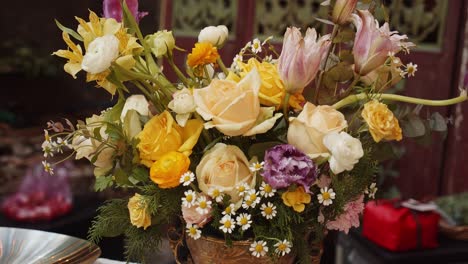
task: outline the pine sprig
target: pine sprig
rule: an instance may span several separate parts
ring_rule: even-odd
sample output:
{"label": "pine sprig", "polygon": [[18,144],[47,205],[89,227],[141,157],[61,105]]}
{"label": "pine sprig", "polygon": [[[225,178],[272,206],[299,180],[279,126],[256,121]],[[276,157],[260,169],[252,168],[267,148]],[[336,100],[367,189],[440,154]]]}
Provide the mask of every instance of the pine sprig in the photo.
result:
{"label": "pine sprig", "polygon": [[92,222],[92,225],[88,232],[88,240],[93,243],[98,244],[103,237],[113,237],[121,235],[125,233],[126,229],[130,226],[130,222],[129,215],[127,207],[127,200],[121,199],[116,199],[108,201],[98,209],[98,214]]}

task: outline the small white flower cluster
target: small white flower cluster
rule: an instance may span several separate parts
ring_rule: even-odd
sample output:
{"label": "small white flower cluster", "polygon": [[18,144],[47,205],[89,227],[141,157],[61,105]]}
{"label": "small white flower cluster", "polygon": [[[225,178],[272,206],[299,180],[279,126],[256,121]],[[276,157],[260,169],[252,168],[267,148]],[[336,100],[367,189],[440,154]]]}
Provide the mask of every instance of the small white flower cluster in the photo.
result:
{"label": "small white flower cluster", "polygon": [[47,130],[44,130],[44,137],[45,139],[41,146],[43,152],[44,158],[53,157],[55,153],[63,153],[64,149],[67,148],[72,149],[70,142],[66,139],[60,138],[62,137],[57,137],[55,141],[53,140],[52,139]]}
{"label": "small white flower cluster", "polygon": [[[269,249],[267,245],[267,242],[263,240],[257,240],[259,241],[254,241],[250,246],[250,250],[252,253],[252,255],[258,258],[265,256],[268,253]],[[290,253],[292,247],[292,243],[285,239],[286,240],[280,241],[278,241],[275,245],[274,243],[275,253],[279,256],[283,256]]]}
{"label": "small white flower cluster", "polygon": [[[237,71],[235,72],[240,71],[239,63],[243,62],[243,57],[245,53],[249,51],[250,52],[254,55],[259,54],[263,51],[268,49],[264,46],[269,45],[269,41],[274,37],[272,36],[271,36],[267,38],[262,42],[257,38],[253,40],[246,43],[246,44],[234,58],[231,67],[232,70]],[[266,55],[263,61],[274,63],[277,61],[273,59],[272,55]]]}

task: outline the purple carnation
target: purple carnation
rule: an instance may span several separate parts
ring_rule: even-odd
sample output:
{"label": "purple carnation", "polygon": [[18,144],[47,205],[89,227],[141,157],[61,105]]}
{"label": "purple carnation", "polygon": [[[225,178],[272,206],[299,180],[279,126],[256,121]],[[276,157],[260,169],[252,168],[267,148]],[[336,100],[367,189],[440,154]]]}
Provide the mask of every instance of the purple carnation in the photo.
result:
{"label": "purple carnation", "polygon": [[310,192],[309,188],[316,179],[317,175],[316,167],[311,159],[306,155],[293,146],[288,144],[283,144],[281,145],[277,145],[271,148],[266,151],[264,160],[265,162],[262,175],[266,183],[270,184],[272,187],[277,189],[282,188],[286,188],[293,184],[302,185],[306,192]]}

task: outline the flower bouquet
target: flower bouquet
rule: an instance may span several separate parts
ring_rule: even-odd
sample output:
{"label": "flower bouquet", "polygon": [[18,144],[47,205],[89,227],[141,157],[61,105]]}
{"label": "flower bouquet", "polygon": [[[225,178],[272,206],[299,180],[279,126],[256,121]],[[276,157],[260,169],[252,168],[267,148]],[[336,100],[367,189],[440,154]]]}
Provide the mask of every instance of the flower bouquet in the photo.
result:
{"label": "flower bouquet", "polygon": [[[134,194],[130,199],[112,199],[101,207],[88,236],[96,243],[103,237],[124,235],[126,239],[126,253],[129,258],[144,260],[145,252],[157,249],[169,226],[180,229],[196,263],[240,261],[267,263],[278,260],[288,264],[296,258],[302,262],[310,262],[309,233],[319,241],[327,230],[347,231],[359,225],[359,215],[363,210],[365,201],[375,197],[377,167],[391,141],[400,141],[404,135],[411,136],[414,122],[422,123],[428,133],[447,124],[439,114],[423,121],[407,104],[441,106],[458,103],[468,99],[464,90],[459,97],[441,101],[426,100],[387,93],[400,79],[413,76],[418,68],[414,63],[403,64],[398,55],[414,46],[405,36],[390,30],[388,22],[380,26],[373,14],[377,6],[372,0],[363,2],[340,0],[323,2],[330,5],[330,17],[319,21],[333,25],[333,32],[319,37],[315,29],[307,28],[304,37],[299,28],[291,27],[285,31],[281,53],[276,51],[271,38],[249,41],[235,57],[228,69],[218,53],[228,39],[228,29],[224,25],[203,28],[191,52],[178,47],[171,31],[164,30],[144,36],[137,23],[143,14],[138,12],[138,1],[106,0],[103,18],[90,11],[89,21],[77,17],[79,24],[76,31],[57,23],[69,48],[56,51],[55,55],[67,59],[64,70],[75,78],[80,71],[86,72],[86,81],[95,83],[116,98],[114,106],[75,124],[50,121],[43,147],[45,158],[69,148],[76,159],[87,158],[94,166],[96,192],[111,188],[122,188]],[[206,240],[222,240],[224,256],[217,250],[209,260],[194,253],[196,249],[208,250]],[[184,65],[175,65],[174,60],[175,53],[188,54]],[[53,164],[44,160],[45,170],[53,174]],[[165,77],[168,71],[179,78],[174,82]],[[395,102],[408,103],[400,107]],[[242,245],[241,252],[235,245]]]}

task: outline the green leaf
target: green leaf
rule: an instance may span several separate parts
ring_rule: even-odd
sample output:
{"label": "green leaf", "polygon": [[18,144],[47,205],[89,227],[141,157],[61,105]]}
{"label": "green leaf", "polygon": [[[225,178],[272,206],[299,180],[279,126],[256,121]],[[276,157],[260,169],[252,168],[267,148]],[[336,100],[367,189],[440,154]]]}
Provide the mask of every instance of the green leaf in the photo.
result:
{"label": "green leaf", "polygon": [[132,141],[130,140],[135,137],[142,129],[142,125],[140,122],[139,114],[136,110],[130,109],[126,114],[124,118],[123,127],[124,134],[126,135],[128,141]]}
{"label": "green leaf", "polygon": [[402,121],[402,127],[403,133],[405,137],[419,137],[424,135],[426,131],[426,129],[424,123],[418,115],[412,114],[407,115],[407,120]]}
{"label": "green leaf", "polygon": [[140,167],[137,167],[133,168],[131,175],[131,177],[140,182],[149,182],[149,172],[147,168],[138,166]]}
{"label": "green leaf", "polygon": [[114,172],[114,176],[115,180],[118,185],[132,185],[128,178],[129,177],[127,173],[124,170],[120,169],[116,169]]}
{"label": "green leaf", "polygon": [[102,141],[102,137],[100,132],[101,128],[102,127],[95,127],[93,130],[93,136],[96,140],[101,141]]}
{"label": "green leaf", "polygon": [[124,106],[125,102],[125,101],[123,98],[119,97],[119,99],[117,103],[109,110],[104,114],[104,120],[108,122],[112,123],[116,122],[120,120],[120,116]]}
{"label": "green leaf", "polygon": [[445,119],[440,113],[436,112],[434,112],[431,116],[429,122],[431,130],[439,132],[443,132],[447,131],[447,123]]}
{"label": "green leaf", "polygon": [[112,176],[99,176],[101,177],[96,177],[94,186],[94,190],[97,192],[105,190],[107,188],[112,186],[113,182]]}
{"label": "green leaf", "polygon": [[78,33],[73,30],[62,25],[59,21],[55,19],[55,22],[58,27],[64,32],[67,33],[76,39],[83,42],[83,38]]}

